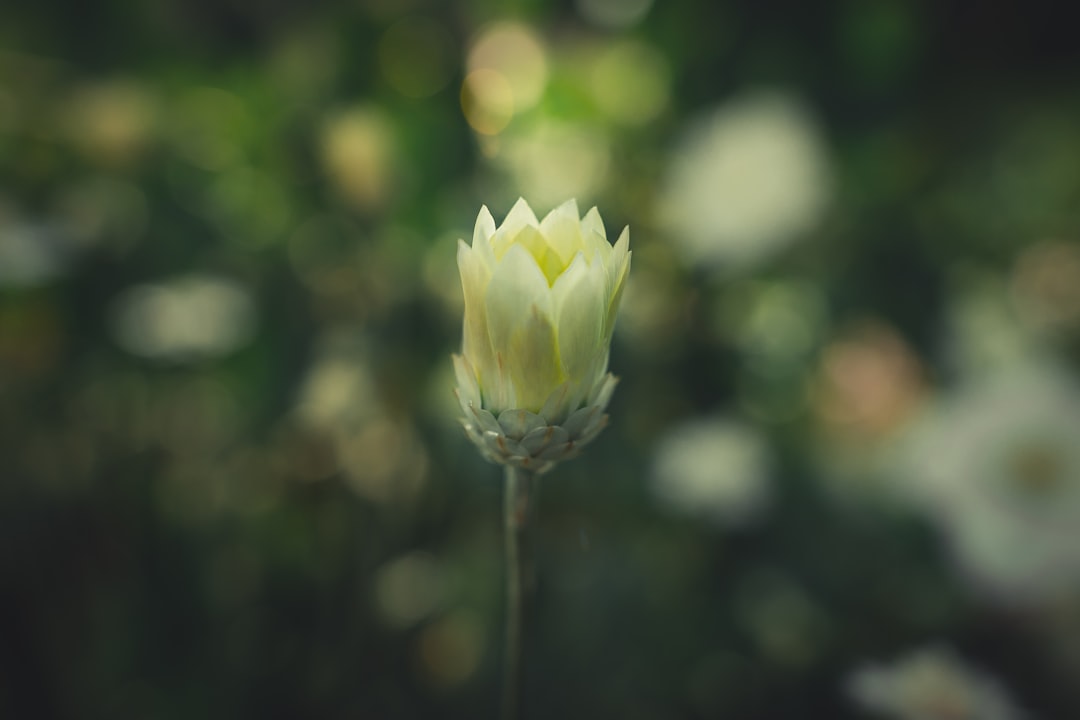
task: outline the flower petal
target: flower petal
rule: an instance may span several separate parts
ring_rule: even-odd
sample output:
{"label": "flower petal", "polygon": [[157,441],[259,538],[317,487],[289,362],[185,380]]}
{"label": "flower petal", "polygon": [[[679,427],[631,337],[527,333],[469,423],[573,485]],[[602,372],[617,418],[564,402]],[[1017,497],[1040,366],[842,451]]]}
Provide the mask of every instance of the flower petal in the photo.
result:
{"label": "flower petal", "polygon": [[483,440],[490,454],[499,462],[515,458],[521,458],[528,457],[529,453],[521,446],[519,442],[509,438],[500,432],[485,432],[483,435]]}
{"label": "flower petal", "polygon": [[501,428],[492,414],[485,409],[474,407],[470,407],[471,421],[480,433],[485,433],[498,434],[502,432]]}
{"label": "flower petal", "polygon": [[589,425],[595,416],[603,413],[603,409],[597,405],[588,405],[579,409],[573,413],[562,423],[561,427],[567,431],[569,438],[576,440],[580,437],[585,427]]}
{"label": "flower petal", "polygon": [[552,322],[552,297],[546,279],[533,257],[523,246],[514,245],[509,248],[492,277],[485,301],[489,334],[493,347],[498,348],[499,376],[511,382],[514,393],[502,396],[495,409],[523,408],[535,412],[539,411],[550,392],[562,381],[555,332]]}
{"label": "flower petal", "polygon": [[495,232],[491,241],[496,259],[501,259],[507,251],[520,231],[526,227],[538,227],[539,224],[532,209],[523,198],[519,198],[507,215],[502,224]]}
{"label": "flower petal", "polygon": [[524,246],[531,254],[544,274],[549,287],[564,269],[566,264],[544,238],[539,229],[527,226],[521,230],[513,240],[514,244]]}
{"label": "flower petal", "polygon": [[594,389],[593,395],[589,400],[590,405],[598,407],[602,410],[606,409],[618,382],[618,378],[608,372],[602,380],[597,383]]}
{"label": "flower petal", "polygon": [[464,299],[463,345],[462,353],[472,363],[482,393],[490,390],[484,386],[490,381],[491,374],[495,371],[495,358],[487,327],[485,300],[487,287],[490,281],[490,271],[478,258],[478,252],[466,244],[463,240],[459,240],[457,259],[461,280]]}
{"label": "flower petal", "polygon": [[514,335],[510,346],[508,368],[516,392],[517,406],[537,413],[542,408],[552,389],[564,379],[560,365],[556,333],[549,316],[533,305],[527,320]]}
{"label": "flower petal", "polygon": [[549,212],[540,223],[540,231],[547,244],[558,256],[561,262],[561,267],[565,268],[577,252],[583,249],[579,210],[575,199],[571,199]]}
{"label": "flower petal", "polygon": [[532,455],[536,455],[553,445],[563,445],[570,440],[570,434],[560,426],[546,426],[537,428],[525,435],[521,440],[521,445]]}
{"label": "flower petal", "polygon": [[623,232],[613,251],[613,263],[610,269],[609,279],[612,284],[608,294],[609,299],[604,322],[603,335],[606,343],[610,342],[613,332],[625,284],[630,268],[632,256],[632,251],[628,251],[629,231],[627,227]]}
{"label": "flower petal", "polygon": [[608,268],[612,282],[612,292],[614,292],[617,278],[622,271],[622,266],[626,263],[629,252],[629,227],[625,227],[611,251]]}
{"label": "flower petal", "polygon": [[581,223],[582,243],[586,250],[586,256],[590,263],[599,260],[607,264],[610,259],[612,251],[612,245],[608,242],[601,218],[596,208],[592,208]]}
{"label": "flower petal", "polygon": [[523,409],[509,409],[500,413],[497,419],[505,434],[512,439],[520,441],[525,436],[534,430],[547,426],[545,419],[541,416]]}
{"label": "flower petal", "polygon": [[461,355],[453,354],[452,360],[457,382],[457,390],[459,401],[462,406],[463,412],[467,412],[469,406],[481,407],[481,397],[474,369],[468,359]]}
{"label": "flower petal", "polygon": [[567,401],[569,396],[570,388],[570,383],[567,381],[561,384],[550,393],[539,413],[545,419],[548,424],[555,425],[560,424],[565,419],[568,409]]}
{"label": "flower petal", "polygon": [[495,221],[486,205],[480,209],[474,228],[472,243],[473,251],[477,254],[480,261],[490,270],[495,267],[495,259],[491,242],[496,230]]}
{"label": "flower petal", "polygon": [[601,346],[604,315],[606,307],[604,268],[598,263],[592,267],[588,264],[583,253],[579,252],[569,267],[556,281],[552,288],[559,338],[559,352],[566,375],[575,383],[581,383],[598,354],[604,351]]}

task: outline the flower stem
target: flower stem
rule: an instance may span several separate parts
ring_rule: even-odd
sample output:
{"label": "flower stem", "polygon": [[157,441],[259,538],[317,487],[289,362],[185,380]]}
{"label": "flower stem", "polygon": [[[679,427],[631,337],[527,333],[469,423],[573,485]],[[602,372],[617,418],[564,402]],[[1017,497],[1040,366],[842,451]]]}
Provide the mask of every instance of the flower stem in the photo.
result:
{"label": "flower stem", "polygon": [[518,716],[521,673],[523,596],[522,542],[529,520],[533,473],[507,465],[505,475],[504,516],[505,577],[506,591],[504,666],[502,720],[515,720]]}

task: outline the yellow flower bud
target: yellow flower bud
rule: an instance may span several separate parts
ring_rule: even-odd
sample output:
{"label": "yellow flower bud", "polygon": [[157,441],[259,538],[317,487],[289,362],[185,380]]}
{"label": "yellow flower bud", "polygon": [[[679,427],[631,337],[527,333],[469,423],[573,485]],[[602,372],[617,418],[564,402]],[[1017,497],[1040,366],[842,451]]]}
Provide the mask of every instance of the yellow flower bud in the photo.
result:
{"label": "yellow flower bud", "polygon": [[498,228],[486,206],[479,213],[471,246],[459,240],[458,261],[465,301],[463,354],[454,356],[458,396],[465,414],[464,424],[470,436],[490,459],[542,472],[595,436],[607,418],[603,414],[616,380],[607,371],[609,348],[621,295],[630,266],[629,231],[625,229],[613,247],[608,241],[600,215],[594,207],[582,219],[574,200],[567,201],[539,222],[524,199],[518,201]]}

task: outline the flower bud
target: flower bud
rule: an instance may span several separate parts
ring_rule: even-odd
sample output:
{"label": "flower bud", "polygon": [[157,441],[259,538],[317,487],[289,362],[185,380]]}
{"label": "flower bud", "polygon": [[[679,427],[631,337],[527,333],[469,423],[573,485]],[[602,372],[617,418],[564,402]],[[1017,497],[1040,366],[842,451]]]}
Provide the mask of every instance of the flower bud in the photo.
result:
{"label": "flower bud", "polygon": [[610,343],[621,296],[630,265],[629,230],[625,228],[614,247],[607,240],[603,223],[595,207],[581,219],[574,199],[563,204],[538,222],[527,202],[520,198],[498,229],[486,206],[479,212],[471,246],[459,239],[458,259],[465,304],[462,354],[453,357],[466,432],[487,458],[542,473],[562,459],[571,457],[603,427],[607,418],[604,412],[617,380],[607,370]]}

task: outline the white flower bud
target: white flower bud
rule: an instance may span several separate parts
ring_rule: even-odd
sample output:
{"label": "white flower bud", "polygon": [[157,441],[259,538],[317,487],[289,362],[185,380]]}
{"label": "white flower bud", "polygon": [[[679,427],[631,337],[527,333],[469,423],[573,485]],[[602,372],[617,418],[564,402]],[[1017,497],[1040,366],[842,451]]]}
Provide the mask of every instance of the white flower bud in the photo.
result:
{"label": "white flower bud", "polygon": [[520,198],[498,229],[486,206],[479,212],[471,246],[459,240],[458,258],[465,304],[462,354],[453,357],[466,431],[488,459],[542,473],[573,454],[600,431],[606,421],[605,409],[617,380],[607,371],[609,348],[621,296],[630,265],[629,230],[625,228],[614,247],[609,243],[598,211],[594,207],[581,219],[574,199],[563,204],[538,222],[528,203]]}

